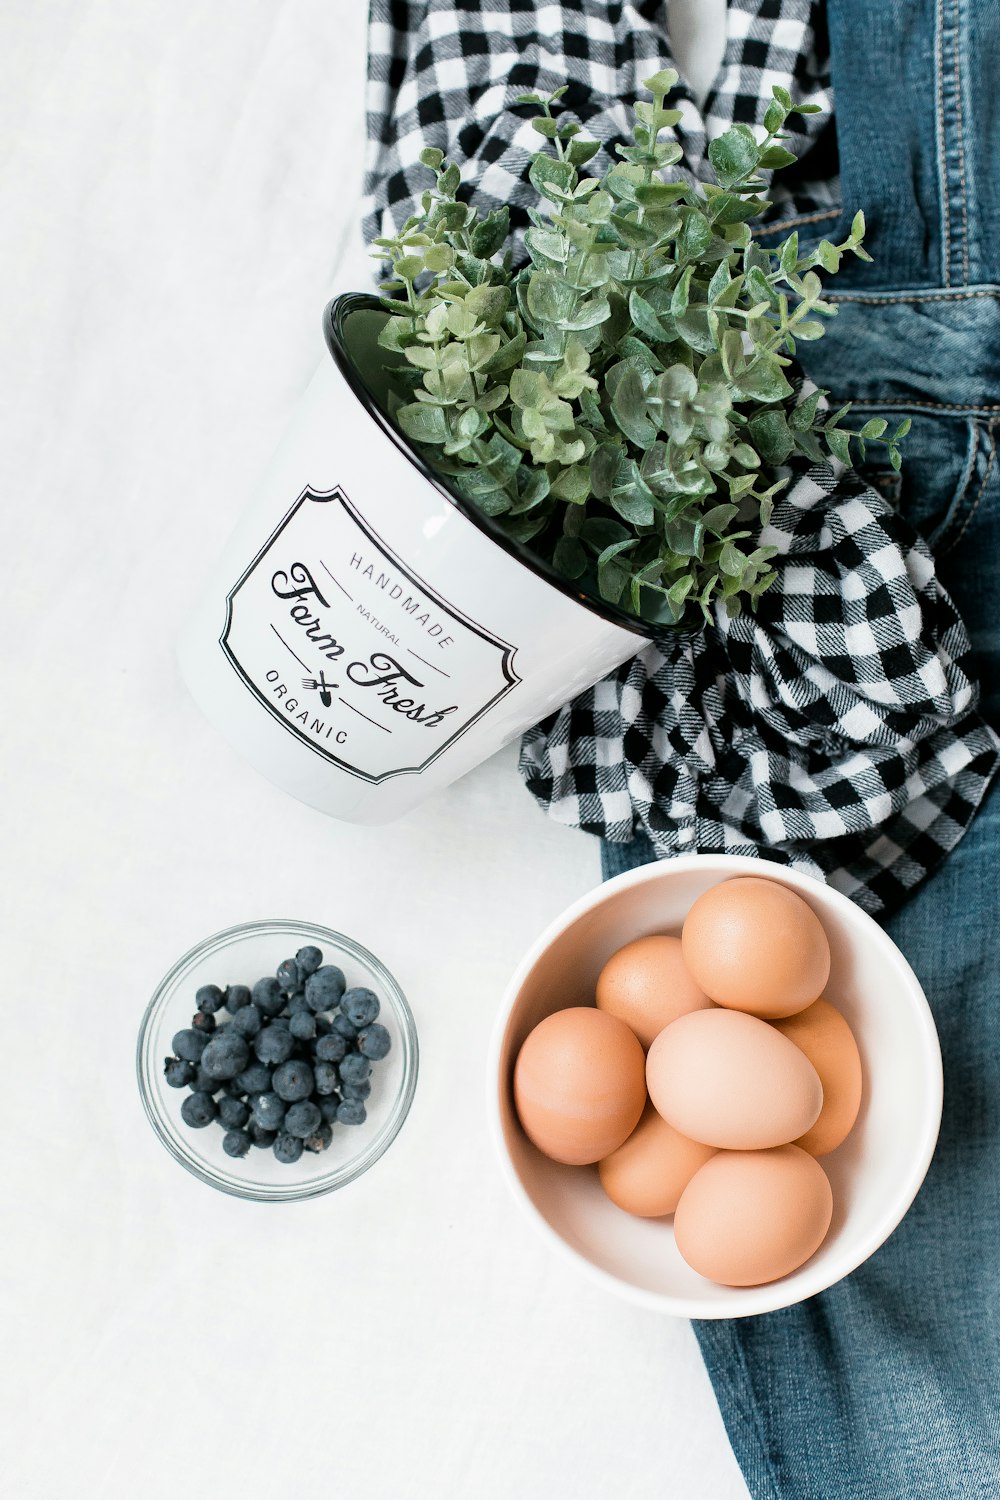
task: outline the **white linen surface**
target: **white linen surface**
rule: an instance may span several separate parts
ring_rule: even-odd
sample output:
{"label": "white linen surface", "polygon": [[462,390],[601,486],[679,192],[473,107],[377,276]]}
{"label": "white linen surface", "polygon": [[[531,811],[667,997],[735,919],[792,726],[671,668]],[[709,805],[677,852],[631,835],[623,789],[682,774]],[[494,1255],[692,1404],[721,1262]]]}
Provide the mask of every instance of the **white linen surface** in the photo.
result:
{"label": "white linen surface", "polygon": [[[4,530],[3,911],[4,1156],[0,1392],[3,1493],[15,1500],[337,1495],[347,1500],[605,1500],[737,1500],[745,1495],[689,1326],[644,1312],[600,1290],[554,1255],[510,1202],[491,1155],[484,1114],[485,1051],[504,979],[541,926],[600,877],[596,843],[545,821],[517,782],[512,749],[397,825],[371,831],[336,824],[285,797],[245,767],[197,713],[176,677],[171,648],[180,621],[323,352],[318,323],[326,297],[365,274],[356,236],[363,134],[364,5],[358,0],[8,0],[0,9],[0,332]],[[423,1068],[411,1117],[389,1154],[362,1180],[324,1199],[288,1206],[251,1205],[213,1192],[184,1173],[157,1143],[140,1110],[132,1063],[136,1029],[150,990],[180,952],[222,925],[271,914],[310,918],[357,935],[395,971],[417,1014]]]}

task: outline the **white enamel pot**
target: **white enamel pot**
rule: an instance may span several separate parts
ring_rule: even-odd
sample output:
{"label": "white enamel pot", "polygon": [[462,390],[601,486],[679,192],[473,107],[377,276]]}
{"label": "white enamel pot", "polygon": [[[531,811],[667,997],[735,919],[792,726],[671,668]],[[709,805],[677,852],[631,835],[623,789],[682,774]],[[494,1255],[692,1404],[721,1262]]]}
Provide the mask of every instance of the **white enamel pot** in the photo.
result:
{"label": "white enamel pot", "polygon": [[323,317],[328,351],[236,532],[232,536],[179,643],[180,670],[197,704],[240,754],[269,779],[301,800],[337,818],[363,823],[390,821],[455,779],[640,650],[658,629],[588,595],[530,554],[432,474],[383,413],[385,377],[376,339],[385,316],[376,298],[350,295],[330,302]]}

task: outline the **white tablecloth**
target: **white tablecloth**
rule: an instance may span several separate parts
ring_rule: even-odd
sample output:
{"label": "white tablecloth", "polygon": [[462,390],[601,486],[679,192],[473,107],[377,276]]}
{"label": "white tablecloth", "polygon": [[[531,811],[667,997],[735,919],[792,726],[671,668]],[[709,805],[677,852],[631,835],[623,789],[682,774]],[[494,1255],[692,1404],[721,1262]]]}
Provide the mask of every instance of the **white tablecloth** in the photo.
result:
{"label": "white tablecloth", "polygon": [[[3,1494],[13,1500],[339,1495],[346,1500],[605,1500],[737,1500],[745,1494],[689,1327],[619,1302],[557,1259],[510,1202],[492,1158],[484,1112],[485,1050],[504,979],[541,926],[600,877],[596,843],[546,822],[521,787],[508,751],[399,824],[372,831],[339,825],[286,798],[245,767],[195,710],[176,677],[171,648],[178,625],[319,358],[319,315],[330,292],[361,273],[335,270],[355,236],[363,131],[364,7],[360,0],[9,0],[0,10],[0,325],[4,533],[2,754],[4,1131],[0,1409]],[[310,918],[355,934],[395,971],[417,1014],[423,1066],[411,1117],[389,1154],[362,1180],[324,1199],[290,1206],[251,1205],[213,1192],[180,1170],[154,1138],[139,1107],[133,1061],[136,1029],[151,988],[179,953],[222,925],[272,914]]]}

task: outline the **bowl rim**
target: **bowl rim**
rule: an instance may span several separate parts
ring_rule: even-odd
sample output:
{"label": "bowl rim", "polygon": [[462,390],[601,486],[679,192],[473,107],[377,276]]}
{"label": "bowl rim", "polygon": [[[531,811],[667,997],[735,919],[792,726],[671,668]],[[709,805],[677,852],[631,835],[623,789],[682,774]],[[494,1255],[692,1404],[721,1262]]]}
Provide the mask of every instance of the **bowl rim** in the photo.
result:
{"label": "bowl rim", "polygon": [[[836,1284],[874,1254],[898,1227],[923,1183],[937,1144],[943,1105],[943,1064],[935,1022],[921,984],[902,952],[874,918],[846,896],[810,874],[752,856],[696,853],[653,862],[613,877],[576,900],[550,922],[521,959],[504,992],[491,1035],[487,1073],[487,1105],[489,1129],[502,1174],[515,1200],[547,1241],[580,1267],[591,1280],[636,1304],[666,1315],[702,1320],[718,1320],[759,1315],[799,1303]],[[720,878],[740,874],[773,878],[816,899],[869,928],[870,935],[898,971],[909,999],[927,1077],[926,1105],[909,1170],[886,1203],[876,1226],[834,1259],[834,1263],[807,1269],[799,1285],[789,1293],[790,1276],[756,1287],[726,1289],[740,1299],[738,1308],[705,1307],[693,1298],[639,1288],[596,1265],[558,1233],[532,1201],[513,1164],[504,1141],[502,1110],[508,1080],[501,1075],[500,1064],[512,1012],[529,973],[551,944],[584,915],[622,891],[693,870],[719,872]]]}
{"label": "bowl rim", "polygon": [[[145,1008],[138,1031],[135,1056],[138,1087],[144,1111],[157,1137],[173,1158],[200,1181],[231,1196],[258,1202],[289,1202],[322,1196],[355,1180],[379,1160],[397,1136],[409,1112],[415,1091],[419,1069],[419,1050],[414,1016],[401,986],[381,961],[352,937],[316,923],[288,918],[263,918],[236,924],[211,934],[181,955],[157,984]],[[163,1118],[151,1086],[155,1024],[177,984],[210,953],[228,948],[248,937],[284,934],[301,937],[300,947],[310,940],[342,951],[370,968],[382,985],[397,1018],[402,1059],[402,1080],[388,1117],[364,1150],[348,1164],[310,1181],[268,1186],[241,1184],[237,1177],[224,1177],[181,1148],[176,1135]]]}

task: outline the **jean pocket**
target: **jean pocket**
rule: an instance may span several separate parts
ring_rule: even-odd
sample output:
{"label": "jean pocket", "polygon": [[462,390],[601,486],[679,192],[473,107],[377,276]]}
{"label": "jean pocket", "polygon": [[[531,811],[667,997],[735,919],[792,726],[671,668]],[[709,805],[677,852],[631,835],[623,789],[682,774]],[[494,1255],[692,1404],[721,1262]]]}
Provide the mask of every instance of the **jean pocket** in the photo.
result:
{"label": "jean pocket", "polygon": [[[881,464],[862,465],[862,475],[918,530],[938,557],[968,542],[974,533],[995,463],[995,425],[971,416],[944,416],[914,410],[907,412],[894,403],[884,414],[892,427],[905,415],[910,415],[913,425],[902,443],[903,461],[899,475]],[[876,406],[866,404],[865,416],[880,414]]]}

